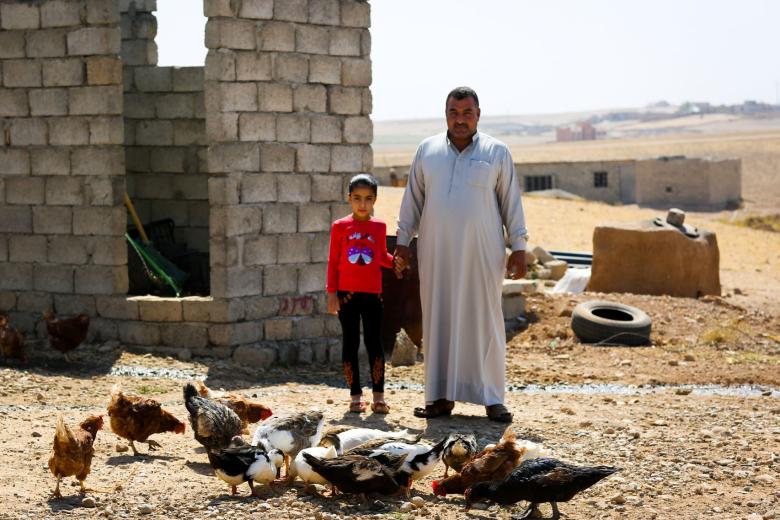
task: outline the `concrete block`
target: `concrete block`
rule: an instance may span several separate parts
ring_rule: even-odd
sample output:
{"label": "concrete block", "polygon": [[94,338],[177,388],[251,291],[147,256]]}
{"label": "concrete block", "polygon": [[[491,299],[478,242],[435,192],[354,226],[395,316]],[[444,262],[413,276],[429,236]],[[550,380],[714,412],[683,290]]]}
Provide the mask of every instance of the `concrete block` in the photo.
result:
{"label": "concrete block", "polygon": [[329,246],[330,238],[329,233],[318,233],[313,236],[311,247],[311,252],[312,262],[327,262],[329,254]]}
{"label": "concrete block", "polygon": [[331,171],[342,172],[349,172],[351,173],[363,171],[363,146],[357,145],[350,146],[342,145],[332,147],[332,152]]}
{"label": "concrete block", "polygon": [[238,134],[241,141],[274,141],[276,138],[276,116],[272,114],[258,113],[242,113],[238,118]]}
{"label": "concrete block", "polygon": [[266,81],[272,79],[272,54],[267,52],[238,51],[235,55],[235,68],[237,81]]}
{"label": "concrete block", "polygon": [[344,121],[344,139],[347,143],[360,144],[370,144],[373,140],[373,125],[371,120],[369,117],[361,116],[355,117],[347,117]]}
{"label": "concrete block", "polygon": [[295,233],[297,230],[297,211],[295,205],[285,204],[274,204],[266,207],[263,214],[264,220],[263,233]]}
{"label": "concrete block", "polygon": [[209,50],[206,57],[204,71],[204,77],[205,81],[236,81],[236,52],[228,49],[217,49],[215,50]]}
{"label": "concrete block", "polygon": [[77,207],[73,209],[73,234],[81,235],[123,236],[125,232],[126,223],[127,221],[125,207],[120,206],[116,207]]}
{"label": "concrete block", "polygon": [[264,290],[263,294],[267,296],[272,295],[278,295],[290,293],[295,293],[297,289],[297,268],[293,265],[276,265],[274,266],[266,266],[264,269]]}
{"label": "concrete block", "polygon": [[118,23],[120,19],[117,0],[87,0],[86,5],[86,19],[88,24],[96,25],[113,24]]}
{"label": "concrete block", "polygon": [[71,156],[72,172],[73,175],[86,175],[90,176],[99,175],[125,175],[124,160],[124,151],[121,147],[115,146],[109,147],[94,147],[74,149]]}
{"label": "concrete block", "polygon": [[155,95],[146,93],[130,93],[126,92],[124,95],[124,117],[132,119],[151,119],[155,118]]}
{"label": "concrete block", "polygon": [[65,236],[50,236],[47,242],[46,256],[49,263],[58,264],[82,265],[88,263],[88,243],[87,239],[83,237]]}
{"label": "concrete block", "polygon": [[121,115],[123,103],[122,90],[121,86],[94,86],[92,87],[78,87],[69,89],[69,103],[71,115],[103,115],[114,114]]}
{"label": "concrete block", "polygon": [[33,268],[32,264],[22,264],[16,263],[4,262],[0,264],[0,290],[5,291],[28,291],[34,288]]}
{"label": "concrete block", "polygon": [[40,62],[31,60],[7,60],[3,62],[3,85],[6,87],[40,87],[42,84],[42,67]]}
{"label": "concrete block", "polygon": [[265,143],[260,145],[261,167],[261,171],[266,172],[291,172],[294,168],[296,151],[294,147],[280,143]]}
{"label": "concrete block", "polygon": [[324,321],[322,316],[313,316],[309,317],[296,318],[293,323],[293,339],[300,339],[319,338],[324,335]]}
{"label": "concrete block", "polygon": [[205,348],[208,344],[208,325],[197,323],[180,323],[176,324],[164,324],[160,326],[161,340],[164,345],[183,348]]}
{"label": "concrete block", "polygon": [[204,66],[194,67],[173,67],[172,74],[173,91],[178,92],[199,92],[203,90],[204,86]]}
{"label": "concrete block", "polygon": [[306,22],[308,19],[309,11],[308,6],[309,0],[285,0],[283,1],[278,1],[274,3],[274,19],[279,20],[299,22]]}
{"label": "concrete block", "polygon": [[178,120],[173,122],[174,138],[174,145],[179,146],[204,146],[207,144],[206,135],[206,124],[204,120]]}
{"label": "concrete block", "polygon": [[[69,176],[57,176],[46,179],[46,205],[68,205],[73,206],[82,205],[84,202],[83,185],[82,178]],[[43,181],[43,178],[38,179]]]}
{"label": "concrete block", "polygon": [[274,202],[277,200],[276,181],[274,176],[269,174],[245,174],[241,180],[241,190],[240,199],[242,203]]}
{"label": "concrete block", "polygon": [[[37,234],[66,234],[68,235],[72,233],[72,222],[73,210],[69,207],[50,207],[43,206],[32,208],[32,225],[30,230],[30,225],[29,208],[11,208],[17,210],[24,210],[27,215],[17,215],[16,218],[25,219],[28,225],[18,225],[17,227],[24,228],[17,231],[20,232],[33,232]],[[4,211],[0,208],[0,223],[8,222],[7,215],[3,215]],[[0,231],[5,231],[4,226],[0,224]]]}
{"label": "concrete block", "polygon": [[177,173],[184,173],[184,160],[185,150],[181,148],[167,147],[160,147],[162,148],[152,149],[150,154],[151,172]]}
{"label": "concrete block", "polygon": [[311,119],[311,143],[329,143],[334,144],[342,142],[342,118],[334,116],[318,116]]}
{"label": "concrete block", "polygon": [[7,144],[14,146],[26,146],[35,145],[42,146],[47,144],[47,127],[45,119],[35,118],[21,118],[11,120],[10,127],[6,126],[8,133],[4,136],[7,140]]}
{"label": "concrete block", "polygon": [[277,260],[278,264],[307,263],[310,261],[310,236],[300,233],[288,234],[279,235],[278,240],[278,256]]}
{"label": "concrete block", "polygon": [[23,292],[19,294],[16,305],[16,310],[20,312],[29,312],[37,314],[39,317],[42,310],[52,309],[54,299],[51,294],[43,292]]}
{"label": "concrete block", "polygon": [[331,159],[331,150],[329,146],[323,145],[313,145],[303,144],[298,147],[297,152],[296,170],[300,172],[324,172],[329,171]]}
{"label": "concrete block", "polygon": [[269,346],[249,345],[241,345],[234,350],[232,358],[235,364],[245,367],[250,367],[255,369],[264,370],[269,369],[275,362],[277,358],[277,351],[273,348]]}
{"label": "concrete block", "polygon": [[47,30],[40,30],[28,33],[26,40],[26,56],[32,58],[61,57],[66,55],[66,31],[63,29],[51,29]]}
{"label": "concrete block", "polygon": [[36,205],[43,203],[44,195],[44,189],[43,178],[33,177],[10,177],[5,180],[5,186],[6,196],[5,201],[9,204]]}
{"label": "concrete block", "polygon": [[39,7],[33,4],[17,2],[12,3],[7,2],[0,5],[0,28],[5,30],[28,29],[36,29],[40,27],[40,14]]}
{"label": "concrete block", "polygon": [[345,58],[342,62],[342,85],[348,87],[366,87],[371,85],[372,81],[372,75],[371,60],[367,58],[360,59],[356,58]]}
{"label": "concrete block", "polygon": [[341,69],[342,63],[340,59],[335,57],[314,55],[310,57],[309,64],[309,83],[318,83],[334,85],[340,85],[341,81]]}
{"label": "concrete block", "polygon": [[330,208],[328,204],[307,204],[299,207],[298,228],[298,232],[313,232],[328,231],[331,225],[330,216]]}
{"label": "concrete block", "polygon": [[[70,266],[53,265],[35,264],[32,271],[33,289],[37,291],[42,291],[54,293],[74,293],[74,268]],[[19,265],[27,265],[25,264],[16,264]]]}
{"label": "concrete block", "polygon": [[293,320],[290,318],[277,318],[264,321],[265,339],[269,341],[283,341],[292,339],[292,330]]}
{"label": "concrete block", "polygon": [[110,319],[127,320],[138,320],[139,316],[139,309],[138,302],[132,299],[122,295],[123,296],[96,296],[96,306],[98,315],[104,318]]}
{"label": "concrete block", "polygon": [[259,232],[262,226],[262,219],[263,213],[261,208],[257,206],[212,206],[210,210],[210,230],[211,236],[218,237],[227,237]]}
{"label": "concrete block", "polygon": [[43,85],[47,87],[54,86],[77,86],[84,83],[85,73],[85,69],[84,64],[81,59],[74,58],[62,59],[46,60],[42,61],[42,79]]}
{"label": "concrete block", "polygon": [[279,304],[277,298],[273,297],[254,296],[252,297],[244,298],[243,300],[245,308],[245,318],[248,320],[260,320],[277,315]]}
{"label": "concrete block", "polygon": [[[86,314],[94,318],[97,315],[95,297],[88,295],[70,295],[54,295],[54,312],[58,315],[72,316],[80,314]],[[39,311],[44,307],[40,307],[34,310]],[[93,325],[93,322],[90,322],[90,329]]]}
{"label": "concrete block", "polygon": [[361,54],[365,57],[369,57],[371,52],[371,42],[372,44],[371,34],[368,30],[364,29],[361,32]]}
{"label": "concrete block", "polygon": [[217,324],[209,326],[208,334],[210,343],[217,346],[225,346],[240,345],[255,342],[262,338],[262,332],[260,328],[260,324],[256,322],[241,322],[229,324]]}
{"label": "concrete block", "polygon": [[112,56],[94,56],[86,58],[87,80],[88,84],[93,85],[118,85],[122,84],[122,62],[118,57]]}
{"label": "concrete block", "polygon": [[277,126],[276,131],[277,141],[284,142],[309,142],[311,137],[310,120],[307,116],[294,114],[282,114],[277,117]]}
{"label": "concrete block", "polygon": [[[238,138],[239,126],[239,114],[235,112],[212,112],[206,120],[206,135],[209,141],[214,142],[223,142],[234,141]],[[254,114],[241,114],[241,117],[250,116]],[[241,140],[249,140],[254,141],[255,139],[246,138]]]}
{"label": "concrete block", "polygon": [[274,21],[272,22],[264,22],[258,25],[257,34],[257,49],[267,51],[292,52],[295,50],[295,25],[287,22]]}
{"label": "concrete block", "polygon": [[67,115],[68,111],[68,98],[66,89],[50,88],[44,89],[29,90],[30,115],[34,116],[58,116]]}
{"label": "concrete block", "polygon": [[311,180],[308,175],[292,174],[290,175],[280,175],[277,182],[278,186],[278,198],[279,202],[286,202],[305,203],[311,201]]}
{"label": "concrete block", "polygon": [[[211,268],[226,267],[234,267],[239,264],[240,256],[240,248],[242,239],[235,237],[227,237],[217,236],[209,229],[211,236],[209,239],[209,250],[210,254],[209,258]],[[208,212],[211,213],[211,208]]]}
{"label": "concrete block", "polygon": [[361,114],[362,104],[362,93],[363,89],[357,88],[348,88],[332,86],[328,88],[329,110],[332,114],[353,115],[357,115]]}
{"label": "concrete block", "polygon": [[38,150],[31,156],[31,166],[33,175],[68,175],[70,172],[70,153],[68,149],[51,147]]}
{"label": "concrete block", "polygon": [[361,95],[361,114],[368,115],[372,113],[373,109],[373,100],[371,90],[367,88],[363,88]]}
{"label": "concrete block", "polygon": [[209,201],[212,206],[225,205],[230,205],[239,204],[240,200],[240,176],[235,175],[224,177],[209,177],[208,182],[208,187]]}
{"label": "concrete block", "polygon": [[222,48],[252,50],[256,48],[256,23],[248,20],[230,19],[215,19],[211,18],[206,24],[205,37],[205,46],[210,49],[215,49]]}
{"label": "concrete block", "polygon": [[[125,40],[122,45],[120,56],[124,65],[129,67],[153,65],[157,63],[158,53],[157,47],[155,41],[141,40]],[[125,76],[126,81],[129,76]],[[129,72],[127,69],[125,72]]]}
{"label": "concrete block", "polygon": [[119,340],[123,343],[129,345],[159,345],[161,341],[160,329],[160,325],[156,323],[146,323],[135,321],[124,321],[118,323]]}
{"label": "concrete block", "polygon": [[8,117],[25,116],[29,115],[28,99],[26,91],[23,89],[0,89],[0,117]]}
{"label": "concrete block", "polygon": [[17,297],[15,293],[10,291],[2,291],[0,294],[0,308],[4,311],[9,311],[14,309],[16,305]]}
{"label": "concrete block", "polygon": [[119,54],[121,46],[121,33],[118,26],[109,28],[89,27],[76,29],[67,34],[67,44],[68,54],[73,55],[96,55]]}
{"label": "concrete block", "polygon": [[203,5],[204,17],[235,17],[237,14],[239,3],[234,0],[204,0]]}
{"label": "concrete block", "polygon": [[329,52],[330,56],[359,56],[362,54],[361,47],[361,30],[348,28],[333,28],[330,33]]}
{"label": "concrete block", "polygon": [[180,298],[164,298],[152,296],[135,296],[128,298],[128,300],[137,302],[141,321],[150,322],[180,322],[183,318],[182,304]]}
{"label": "concrete block", "polygon": [[348,27],[366,28],[370,27],[370,4],[367,2],[359,0],[342,0],[341,5],[341,25]]}
{"label": "concrete block", "polygon": [[292,89],[290,85],[273,83],[258,84],[259,104],[259,110],[267,112],[292,112],[293,108],[292,93]]}
{"label": "concrete block", "polygon": [[274,58],[274,72],[273,76],[276,81],[284,81],[300,83],[306,83],[308,76],[308,58],[302,54],[297,54],[281,53]]}
{"label": "concrete block", "polygon": [[244,83],[224,83],[218,86],[217,94],[219,97],[219,110],[223,112],[234,112],[247,111],[251,112],[256,111],[258,106],[257,86],[255,83],[248,82]]}
{"label": "concrete block", "polygon": [[41,263],[46,262],[47,254],[47,241],[45,236],[35,235],[11,235],[8,241],[9,261],[21,263],[28,262],[37,262]]}
{"label": "concrete block", "polygon": [[300,53],[317,54],[323,54],[327,55],[329,51],[329,28],[311,25],[298,25],[296,28],[296,43],[295,50]]}
{"label": "concrete block", "polygon": [[109,294],[126,293],[128,289],[128,274],[126,266],[96,266],[88,265],[79,267],[75,272],[75,293],[80,294],[105,295]]}
{"label": "concrete block", "polygon": [[159,120],[146,120],[138,122],[135,128],[135,143],[138,145],[161,146],[169,146],[173,145],[173,124],[171,121]]}
{"label": "concrete block", "polygon": [[274,0],[243,0],[239,14],[240,18],[259,19],[269,19],[273,18],[273,14]]}
{"label": "concrete block", "polygon": [[183,310],[184,321],[226,323],[238,321],[244,319],[244,302],[240,299],[223,299],[208,297],[202,297],[195,296],[191,297],[181,298]]}
{"label": "concrete block", "polygon": [[16,31],[4,31],[0,32],[0,59],[17,58],[25,58],[25,32],[21,30]]}
{"label": "concrete block", "polygon": [[41,27],[64,27],[81,25],[81,3],[65,0],[51,0],[41,4],[40,9],[40,19]]}
{"label": "concrete block", "polygon": [[276,235],[260,235],[255,238],[250,238],[245,241],[243,247],[243,265],[248,266],[258,266],[273,265],[278,262],[279,249],[278,238]]}
{"label": "concrete block", "polygon": [[259,171],[260,163],[259,144],[255,143],[227,143],[225,144],[212,144],[208,150],[208,170],[211,173],[230,172],[255,172]]}
{"label": "concrete block", "polygon": [[89,144],[89,127],[88,120],[84,118],[77,118],[69,117],[67,118],[53,118],[49,120],[49,141],[51,145],[64,146],[72,146],[85,145]]}
{"label": "concrete block", "polygon": [[252,268],[248,267],[235,267],[233,268],[212,268],[210,273],[211,279],[211,292],[213,297],[230,298],[262,294],[263,280],[263,270],[259,267]]}
{"label": "concrete block", "polygon": [[340,4],[339,0],[316,0],[309,3],[309,23],[324,25],[340,25],[341,19],[340,8]]}
{"label": "concrete block", "polygon": [[93,145],[105,145],[112,144],[119,145],[123,144],[124,132],[123,118],[116,116],[112,117],[108,117],[103,117],[91,118],[89,121],[89,143]]}
{"label": "concrete block", "polygon": [[169,94],[157,96],[155,101],[157,117],[164,119],[182,119],[194,117],[194,99],[193,95],[186,93],[178,93],[176,94]]}
{"label": "concrete block", "polygon": [[0,147],[0,175],[28,175],[30,172],[30,154],[28,150],[16,148],[6,148]]}
{"label": "concrete block", "polygon": [[298,85],[293,90],[293,107],[296,112],[325,112],[327,108],[327,91],[325,87],[321,85]]}
{"label": "concrete block", "polygon": [[134,82],[137,89],[143,92],[170,92],[173,87],[173,67],[162,67],[150,66],[148,67],[135,67],[133,71],[134,77]]}

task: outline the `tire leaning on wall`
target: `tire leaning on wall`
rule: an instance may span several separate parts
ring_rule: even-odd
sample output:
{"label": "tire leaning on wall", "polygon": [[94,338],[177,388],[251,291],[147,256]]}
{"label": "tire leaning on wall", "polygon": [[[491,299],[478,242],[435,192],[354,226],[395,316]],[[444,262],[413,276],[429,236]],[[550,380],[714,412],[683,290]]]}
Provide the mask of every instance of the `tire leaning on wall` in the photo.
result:
{"label": "tire leaning on wall", "polygon": [[635,307],[618,303],[603,301],[589,301],[578,304],[573,311],[571,325],[572,329],[581,341],[587,343],[618,344],[635,346],[648,344],[650,340],[651,324],[651,319],[645,312]]}

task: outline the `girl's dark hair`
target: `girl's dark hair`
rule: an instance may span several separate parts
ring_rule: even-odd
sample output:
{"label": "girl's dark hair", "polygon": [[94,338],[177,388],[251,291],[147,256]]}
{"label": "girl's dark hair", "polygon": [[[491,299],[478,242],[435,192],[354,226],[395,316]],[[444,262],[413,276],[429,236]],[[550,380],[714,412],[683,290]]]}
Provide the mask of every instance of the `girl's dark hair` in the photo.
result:
{"label": "girl's dark hair", "polygon": [[479,107],[479,100],[477,95],[475,91],[469,87],[461,86],[462,87],[457,87],[451,91],[449,93],[445,101],[445,105],[449,100],[450,98],[454,98],[456,100],[462,100],[468,98],[473,98],[477,107]]}
{"label": "girl's dark hair", "polygon": [[378,189],[378,183],[376,179],[371,175],[366,173],[362,173],[355,176],[350,179],[348,188],[350,195],[356,187],[365,187],[370,188],[373,192],[376,196]]}

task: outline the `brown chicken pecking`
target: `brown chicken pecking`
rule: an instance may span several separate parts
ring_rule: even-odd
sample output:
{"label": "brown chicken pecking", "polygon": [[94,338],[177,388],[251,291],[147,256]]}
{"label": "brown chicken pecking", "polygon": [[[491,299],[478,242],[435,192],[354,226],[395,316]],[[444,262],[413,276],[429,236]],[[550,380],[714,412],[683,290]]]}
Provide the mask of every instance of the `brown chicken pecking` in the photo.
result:
{"label": "brown chicken pecking", "polygon": [[5,314],[0,314],[0,353],[4,359],[16,359],[26,363],[26,357],[24,353],[24,335],[20,333],[8,324],[8,318]]}
{"label": "brown chicken pecking", "polygon": [[166,432],[185,433],[185,424],[177,419],[170,413],[162,408],[160,404],[155,400],[124,394],[118,384],[111,391],[111,400],[108,406],[108,412],[111,428],[115,434],[130,441],[130,445],[134,455],[138,455],[138,451],[134,445],[133,441],[144,442],[149,446],[150,451],[162,446],[155,441],[147,438],[153,434]]}
{"label": "brown chicken pecking", "polygon": [[441,480],[432,482],[434,494],[438,496],[444,496],[451,493],[462,494],[468,488],[479,482],[502,480],[514,470],[531,450],[533,456],[538,457],[543,450],[540,445],[526,441],[521,441],[522,445],[518,444],[515,433],[508,427],[498,444],[488,447],[474,457],[470,462],[466,463],[460,473],[451,475]]}
{"label": "brown chicken pecking", "polygon": [[253,402],[242,396],[234,393],[214,391],[210,389],[203,383],[198,381],[198,392],[201,397],[209,398],[217,401],[223,404],[235,412],[241,420],[243,434],[249,434],[248,424],[252,423],[256,423],[269,417],[273,414],[271,409],[259,403]]}
{"label": "brown chicken pecking", "polygon": [[84,485],[84,481],[90,472],[92,458],[94,454],[93,444],[98,430],[103,428],[103,416],[90,416],[81,423],[78,428],[72,431],[64,422],[62,415],[59,415],[57,419],[56,431],[53,443],[52,451],[49,461],[49,467],[52,473],[57,479],[56,487],[53,493],[55,497],[61,498],[60,488],[60,482],[63,477],[74,476],[79,481],[81,494],[87,491]]}
{"label": "brown chicken pecking", "polygon": [[49,342],[53,348],[63,353],[67,361],[70,361],[68,353],[76,348],[85,341],[90,322],[90,317],[84,314],[80,314],[74,317],[65,319],[56,319],[51,312],[47,311],[44,313],[48,334]]}

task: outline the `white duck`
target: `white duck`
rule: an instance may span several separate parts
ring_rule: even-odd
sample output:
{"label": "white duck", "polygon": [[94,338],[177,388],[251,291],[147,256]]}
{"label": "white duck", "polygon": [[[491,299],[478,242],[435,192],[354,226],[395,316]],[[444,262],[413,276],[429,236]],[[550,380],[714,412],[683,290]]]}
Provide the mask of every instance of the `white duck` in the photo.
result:
{"label": "white duck", "polygon": [[337,453],[334,446],[325,447],[319,446],[302,449],[291,462],[288,475],[288,484],[291,484],[296,478],[300,478],[305,484],[304,490],[310,491],[313,484],[318,484],[327,485],[328,481],[312,469],[311,465],[304,459],[304,454],[307,453],[321,459],[332,459],[336,457]]}
{"label": "white duck", "polygon": [[414,442],[419,437],[408,433],[407,429],[402,430],[397,432],[366,428],[342,428],[340,427],[326,433],[319,442],[320,446],[325,447],[334,446],[339,456],[352,449],[368,441],[381,438],[395,439],[402,438],[406,438],[410,441]]}
{"label": "white duck", "polygon": [[382,451],[390,453],[394,455],[406,455],[406,459],[400,468],[400,470],[410,475],[412,481],[421,479],[430,474],[441,459],[443,450],[449,438],[449,436],[435,445],[424,443],[413,444],[401,442],[391,442],[383,445],[375,450],[374,454]]}
{"label": "white duck", "polygon": [[275,448],[282,451],[285,456],[285,463],[286,475],[289,475],[290,462],[302,449],[316,446],[321,439],[324,421],[323,413],[319,411],[309,411],[295,414],[287,417],[278,417],[268,419],[258,426],[253,436],[252,445],[261,447],[267,451]]}

